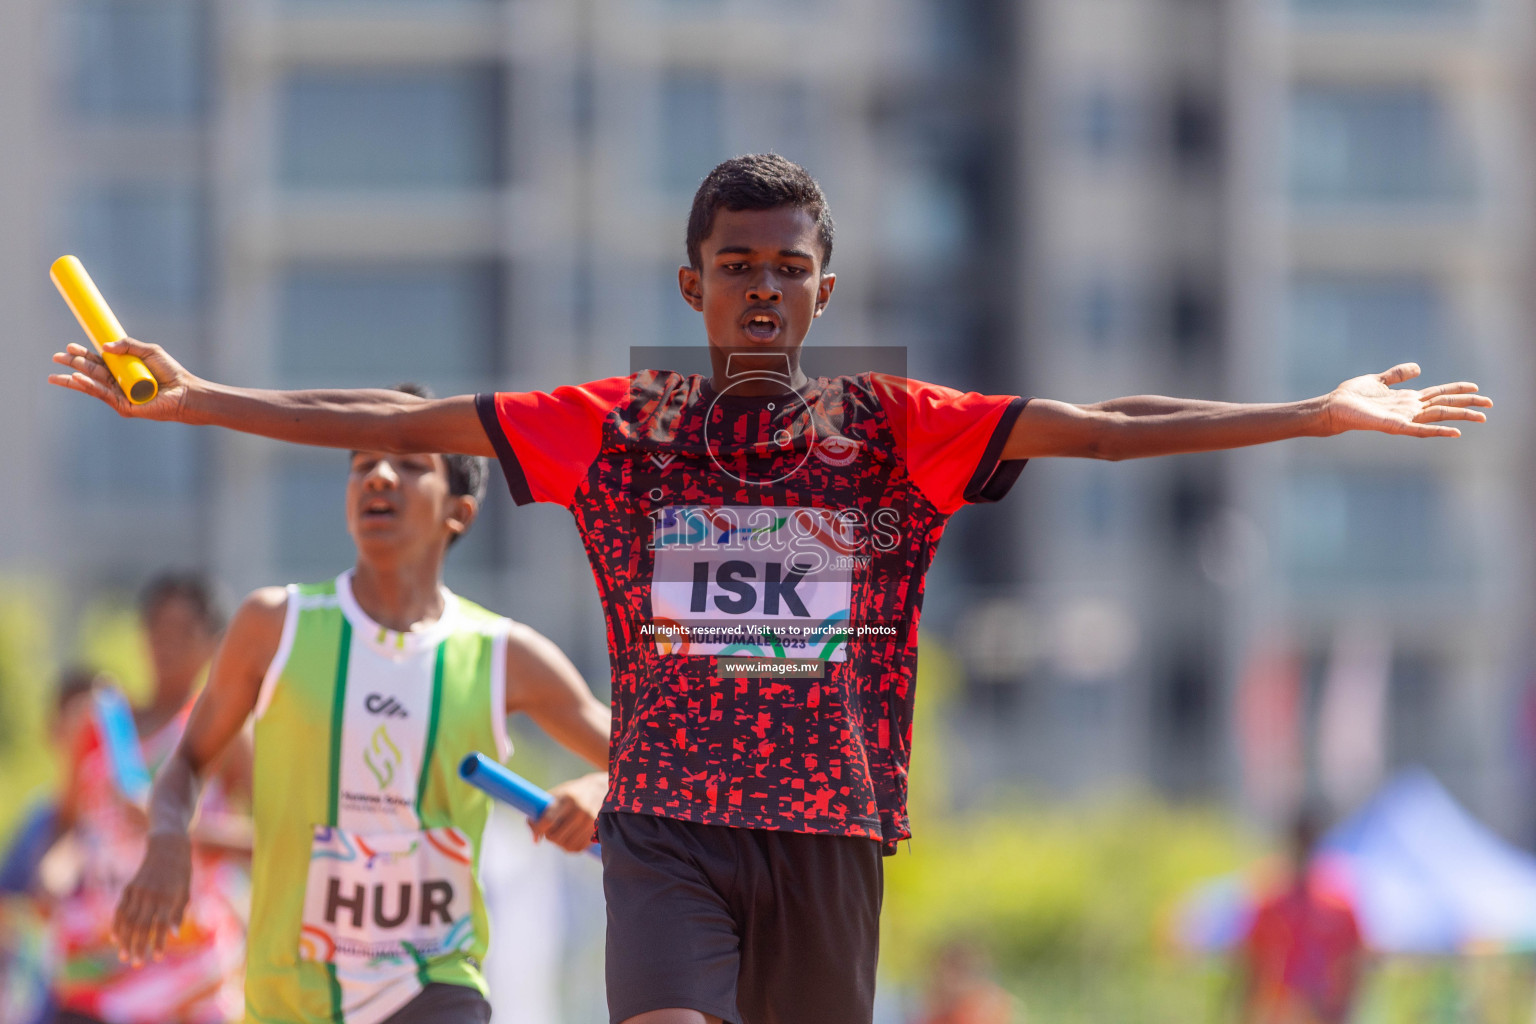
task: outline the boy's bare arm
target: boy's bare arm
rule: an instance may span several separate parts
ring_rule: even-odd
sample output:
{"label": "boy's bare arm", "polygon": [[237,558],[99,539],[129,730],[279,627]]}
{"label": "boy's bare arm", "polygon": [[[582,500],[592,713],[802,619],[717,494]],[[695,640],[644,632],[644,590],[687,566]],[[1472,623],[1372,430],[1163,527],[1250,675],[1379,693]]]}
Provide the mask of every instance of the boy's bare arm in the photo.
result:
{"label": "boy's bare arm", "polygon": [[519,623],[514,625],[508,638],[506,676],[506,708],[509,714],[519,712],[526,714],[549,735],[567,749],[599,768],[607,770],[612,711],[593,695],[579,672],[564,653],[550,640],[528,626]]}
{"label": "boy's bare arm", "polygon": [[506,711],[524,713],[560,744],[603,770],[551,787],[554,803],[531,825],[536,837],[549,839],[568,851],[579,852],[589,845],[594,821],[606,796],[611,710],[594,697],[578,670],[554,643],[526,625],[515,624],[508,638],[506,673]]}
{"label": "boy's bare arm", "polygon": [[72,372],[50,375],[51,383],[98,398],[126,417],[219,426],[289,442],[344,449],[412,453],[452,453],[489,456],[496,454],[475,410],[473,395],[430,400],[387,389],[355,389],[284,391],[232,387],[203,380],[184,369],[159,346],[128,339],[107,346],[108,351],[140,356],[161,385],[156,398],[140,406],[129,403],[94,350],[73,343],[52,359]]}
{"label": "boy's bare arm", "polygon": [[190,895],[192,824],[201,787],[201,776],[237,735],[256,704],[263,679],[280,642],[287,596],[281,588],[269,588],[253,592],[235,613],[213,659],[207,682],[194,707],[178,748],[157,774],[150,801],[148,845],[139,869],[119,899],[112,930],[124,958],[140,964],[148,955],[160,956],[167,936],[179,926]]}
{"label": "boy's bare arm", "polygon": [[1329,436],[1357,429],[1421,437],[1460,437],[1455,422],[1482,422],[1492,402],[1467,381],[1416,390],[1391,387],[1418,376],[1416,364],[1401,364],[1383,373],[1364,375],[1344,382],[1326,396],[1291,403],[1247,404],[1137,395],[1084,406],[1039,399],[1028,402],[1004,445],[1003,459],[1061,456],[1114,460],[1235,448],[1306,436]]}

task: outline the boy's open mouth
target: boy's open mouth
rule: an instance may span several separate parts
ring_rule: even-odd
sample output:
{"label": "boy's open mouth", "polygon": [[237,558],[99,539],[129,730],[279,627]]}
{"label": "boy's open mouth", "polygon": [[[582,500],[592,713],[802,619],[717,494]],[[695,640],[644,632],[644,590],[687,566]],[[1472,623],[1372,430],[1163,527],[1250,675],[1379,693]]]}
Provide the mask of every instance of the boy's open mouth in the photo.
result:
{"label": "boy's open mouth", "polygon": [[396,510],[392,502],[385,499],[374,498],[366,502],[363,508],[363,519],[370,521],[381,521],[393,518],[396,514]]}
{"label": "boy's open mouth", "polygon": [[782,324],[779,316],[775,313],[767,311],[756,311],[751,313],[743,320],[742,325],[745,334],[754,341],[767,342],[775,340],[781,332]]}

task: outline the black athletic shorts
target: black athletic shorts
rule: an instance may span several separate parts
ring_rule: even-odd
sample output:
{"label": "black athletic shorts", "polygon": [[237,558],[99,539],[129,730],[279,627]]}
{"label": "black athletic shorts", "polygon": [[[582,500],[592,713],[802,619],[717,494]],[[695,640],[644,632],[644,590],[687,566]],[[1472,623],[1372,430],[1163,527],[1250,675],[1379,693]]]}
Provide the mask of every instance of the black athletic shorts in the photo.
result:
{"label": "black athletic shorts", "polygon": [[[475,989],[459,985],[431,983],[409,1002],[387,1018],[382,1024],[488,1024],[491,1019],[491,1007],[487,1000]],[[70,1011],[62,1011],[55,1018],[52,1024],[104,1024],[93,1018]]]}
{"label": "black athletic shorts", "polygon": [[488,1024],[491,1019],[491,1007],[488,1001],[475,989],[463,985],[430,983],[407,1004],[386,1019],[382,1024]]}
{"label": "black athletic shorts", "polygon": [[608,924],[606,974],[610,1020],[617,1024],[641,1013],[668,1008],[693,1009],[735,1024],[868,1024],[872,1021],[883,881],[881,845],[867,839],[715,826],[638,814],[605,812],[599,818]]}

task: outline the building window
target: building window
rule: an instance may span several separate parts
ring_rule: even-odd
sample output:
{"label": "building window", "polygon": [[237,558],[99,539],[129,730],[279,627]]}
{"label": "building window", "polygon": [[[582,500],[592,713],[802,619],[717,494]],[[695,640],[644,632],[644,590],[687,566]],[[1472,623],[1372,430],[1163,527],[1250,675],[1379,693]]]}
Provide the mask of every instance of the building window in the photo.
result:
{"label": "building window", "polygon": [[1384,370],[1400,362],[1414,361],[1449,372],[1445,360],[1447,317],[1443,293],[1433,279],[1419,275],[1372,275],[1302,274],[1290,281],[1285,332],[1290,383],[1295,395],[1323,394],[1347,378]]}
{"label": "building window", "polygon": [[339,8],[353,12],[373,7],[390,14],[403,13],[416,6],[437,9],[458,6],[474,8],[489,4],[502,4],[508,0],[279,0],[291,7],[312,9],[328,7]]}
{"label": "building window", "polygon": [[1073,97],[1067,109],[1067,134],[1080,150],[1095,159],[1108,159],[1124,155],[1135,147],[1138,127],[1133,105],[1126,97],[1105,85],[1096,85]]}
{"label": "building window", "polygon": [[731,122],[735,128],[730,141],[741,151],[777,153],[804,166],[815,167],[819,162],[814,140],[815,104],[811,90],[805,82],[794,81],[767,87],[753,86],[735,88],[730,96]]}
{"label": "building window", "polygon": [[1081,487],[1078,504],[1078,519],[1085,537],[1097,541],[1109,541],[1124,533],[1128,526],[1128,510],[1125,505],[1125,485],[1102,465],[1090,464],[1078,469]]}
{"label": "building window", "polygon": [[1008,5],[999,5],[986,0],[923,0],[918,11],[920,31],[918,36],[935,65],[956,69],[983,63],[996,56],[1007,40],[1013,27],[1008,18]]}
{"label": "building window", "polygon": [[1168,332],[1175,352],[1181,359],[1187,361],[1207,357],[1215,350],[1220,331],[1220,318],[1216,290],[1209,281],[1190,276],[1175,280],[1167,295]]}
{"label": "building window", "polygon": [[1218,161],[1220,140],[1220,122],[1218,108],[1214,99],[1206,94],[1185,88],[1174,96],[1169,116],[1169,140],[1174,158],[1186,170],[1197,170],[1211,167]]}
{"label": "building window", "polygon": [[1313,471],[1296,474],[1285,488],[1279,510],[1281,546],[1289,573],[1298,584],[1385,586],[1397,585],[1446,572],[1453,550],[1440,482],[1432,471],[1396,469],[1389,473],[1354,470]]}
{"label": "building window", "polygon": [[917,263],[939,259],[960,258],[972,234],[968,197],[957,177],[938,168],[919,165],[893,175],[888,186],[890,199],[883,206],[882,234],[886,247],[886,258]]}
{"label": "building window", "polygon": [[1219,490],[1214,480],[1203,473],[1197,473],[1186,467],[1174,472],[1169,482],[1167,509],[1168,524],[1173,544],[1179,551],[1187,554],[1195,551],[1201,539],[1216,516],[1220,506]]}
{"label": "building window", "polygon": [[729,155],[724,146],[722,85],[717,75],[707,73],[674,71],[668,74],[661,83],[660,182],[667,191],[691,194],[710,170]]}
{"label": "building window", "polygon": [[207,68],[206,4],[190,0],[77,0],[72,27],[74,106],[79,113],[90,118],[125,118],[182,121],[197,118],[204,109]]}
{"label": "building window", "polygon": [[1290,0],[1292,8],[1299,12],[1307,14],[1325,14],[1414,15],[1418,14],[1461,13],[1470,11],[1475,7],[1474,0]]}
{"label": "building window", "polygon": [[336,69],[294,71],[282,87],[281,181],[296,188],[359,189],[475,188],[498,185],[504,178],[503,141],[505,137],[503,75],[497,67],[477,66],[446,68],[403,68],[387,71]]}
{"label": "building window", "polygon": [[1105,349],[1124,341],[1137,327],[1137,304],[1131,286],[1122,279],[1103,271],[1095,271],[1063,292],[1064,320],[1071,335],[1088,341],[1094,349]]}
{"label": "building window", "polygon": [[278,369],[286,382],[387,385],[408,379],[456,389],[492,378],[499,368],[502,294],[500,265],[492,262],[468,261],[442,264],[388,263],[369,265],[298,264],[288,269],[280,284]]}
{"label": "building window", "polygon": [[71,245],[120,317],[139,311],[157,315],[195,312],[204,294],[206,240],[204,230],[205,205],[200,190],[156,185],[131,184],[89,189],[77,195],[72,207]]}
{"label": "building window", "polygon": [[1471,177],[1464,162],[1457,155],[1466,151],[1439,97],[1426,86],[1303,86],[1292,96],[1290,174],[1292,195],[1301,202],[1367,201],[1375,202],[1440,201],[1463,198],[1470,191]]}
{"label": "building window", "polygon": [[1417,765],[1426,766],[1440,773],[1455,765],[1462,738],[1447,724],[1456,720],[1447,714],[1447,696],[1456,692],[1446,687],[1446,667],[1442,653],[1431,649],[1400,648],[1393,653],[1386,724],[1387,755],[1390,769],[1399,769]]}
{"label": "building window", "polygon": [[353,564],[355,553],[347,530],[345,498],[349,465],[348,453],[340,451],[315,451],[284,449],[275,467],[273,480],[275,561],[281,566],[319,580],[333,576]]}

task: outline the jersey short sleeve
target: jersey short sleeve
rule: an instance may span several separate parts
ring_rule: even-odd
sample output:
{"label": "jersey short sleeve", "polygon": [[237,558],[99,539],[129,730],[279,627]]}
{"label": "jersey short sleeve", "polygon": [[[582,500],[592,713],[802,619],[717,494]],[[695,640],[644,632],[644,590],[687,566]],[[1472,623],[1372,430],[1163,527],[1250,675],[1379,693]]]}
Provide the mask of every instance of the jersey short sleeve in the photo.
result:
{"label": "jersey short sleeve", "polygon": [[999,501],[1009,491],[1023,469],[1025,460],[1002,460],[1002,449],[1028,398],[964,393],[947,387],[878,373],[871,381],[889,420],[899,449],[916,487],[944,514],[949,514],[968,503]]}
{"label": "jersey short sleeve", "polygon": [[516,503],[549,502],[569,506],[601,448],[603,426],[610,413],[627,397],[632,377],[615,377],[579,385],[560,387],[551,392],[511,392],[476,395],[476,410],[493,445]]}

